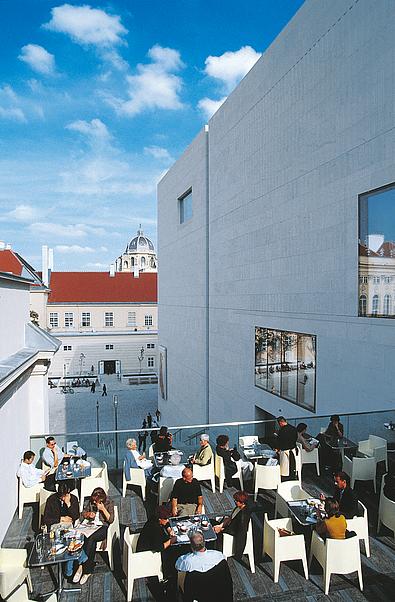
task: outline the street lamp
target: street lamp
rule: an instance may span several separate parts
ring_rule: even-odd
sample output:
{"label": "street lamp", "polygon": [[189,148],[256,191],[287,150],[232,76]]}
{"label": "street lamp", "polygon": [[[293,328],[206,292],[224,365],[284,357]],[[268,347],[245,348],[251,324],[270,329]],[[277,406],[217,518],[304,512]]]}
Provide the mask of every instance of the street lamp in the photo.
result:
{"label": "street lamp", "polygon": [[80,366],[80,375],[82,375],[82,368],[85,357],[86,357],[84,353],[81,352],[80,355],[80,360],[79,358]]}
{"label": "street lamp", "polygon": [[141,347],[140,352],[138,356],[139,366],[139,372],[141,375],[142,366],[142,362],[144,358],[144,347]]}
{"label": "street lamp", "polygon": [[118,395],[113,395],[114,416],[115,420],[115,459],[116,469],[118,469],[118,416]]}
{"label": "street lamp", "polygon": [[99,401],[97,398],[96,403],[96,419],[97,437],[97,447],[99,448],[100,441],[99,440],[99,429],[100,431],[99,424]]}

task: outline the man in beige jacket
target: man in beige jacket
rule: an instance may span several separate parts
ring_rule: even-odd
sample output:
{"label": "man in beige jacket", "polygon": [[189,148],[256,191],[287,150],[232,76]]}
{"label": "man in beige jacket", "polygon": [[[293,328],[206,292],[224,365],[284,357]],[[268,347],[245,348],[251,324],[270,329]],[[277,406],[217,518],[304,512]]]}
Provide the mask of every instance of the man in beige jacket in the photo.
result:
{"label": "man in beige jacket", "polygon": [[212,462],[213,453],[212,449],[209,443],[209,435],[203,433],[200,437],[200,449],[196,453],[193,459],[191,460],[192,464],[196,464],[201,466],[205,466]]}

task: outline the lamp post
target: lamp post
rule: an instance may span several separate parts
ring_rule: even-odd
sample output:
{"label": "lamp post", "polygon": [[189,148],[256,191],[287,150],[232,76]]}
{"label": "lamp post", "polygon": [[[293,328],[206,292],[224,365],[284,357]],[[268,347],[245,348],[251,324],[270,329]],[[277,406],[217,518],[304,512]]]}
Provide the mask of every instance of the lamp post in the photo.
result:
{"label": "lamp post", "polygon": [[97,438],[97,447],[99,448],[100,441],[99,440],[99,429],[100,431],[99,424],[99,401],[97,398],[96,403],[96,420]]}
{"label": "lamp post", "polygon": [[140,352],[138,356],[139,366],[139,374],[141,374],[142,366],[142,362],[144,358],[144,349],[145,348],[141,347]]}
{"label": "lamp post", "polygon": [[81,352],[80,355],[80,360],[79,358],[80,366],[80,375],[82,375],[82,368],[85,357],[86,357],[84,353]]}
{"label": "lamp post", "polygon": [[115,420],[115,459],[116,469],[118,469],[118,416],[118,395],[113,395],[114,416]]}

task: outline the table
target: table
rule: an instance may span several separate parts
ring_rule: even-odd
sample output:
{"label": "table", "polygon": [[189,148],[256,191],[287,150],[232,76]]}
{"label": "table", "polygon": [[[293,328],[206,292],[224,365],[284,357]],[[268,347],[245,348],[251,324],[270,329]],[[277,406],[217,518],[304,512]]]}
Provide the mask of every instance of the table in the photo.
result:
{"label": "table", "polygon": [[[173,545],[180,545],[189,544],[189,540],[188,533],[190,529],[195,530],[200,530],[204,536],[205,542],[216,541],[217,536],[206,514],[198,515],[182,517],[173,517],[168,520],[171,528],[177,537],[177,543]],[[207,521],[207,528],[202,528],[202,521]],[[185,531],[181,531],[181,526],[187,527]]]}
{"label": "table", "polygon": [[265,444],[258,443],[254,443],[253,445],[246,446],[241,448],[243,453],[247,460],[252,460],[262,458],[267,458],[265,459],[274,458],[278,455],[269,445]]}
{"label": "table", "polygon": [[338,438],[330,437],[326,437],[326,444],[334,450],[337,450],[344,451],[344,449],[354,449],[358,448],[358,444],[349,439],[345,437]]}
{"label": "table", "polygon": [[322,503],[321,500],[314,498],[310,498],[307,500],[287,501],[287,505],[289,510],[291,514],[297,521],[300,525],[305,526],[309,526],[311,527],[317,525],[317,515],[315,507],[309,504],[309,502]]}
{"label": "table", "polygon": [[91,465],[81,465],[80,463],[76,463],[67,465],[67,464],[63,462],[57,466],[55,477],[57,481],[60,481],[74,479],[80,479],[91,476]]}
{"label": "table", "polygon": [[[39,534],[36,538],[28,559],[28,563],[29,567],[41,567],[45,566],[52,567],[57,567],[57,572],[54,572],[56,582],[56,586],[55,590],[41,594],[42,597],[55,592],[59,601],[62,592],[81,592],[81,588],[64,588],[64,579],[62,569],[62,564],[70,560],[78,560],[82,550],[72,554],[68,553],[67,548],[63,553],[55,555],[50,554],[51,542],[49,534]],[[37,548],[37,542],[40,538],[43,543],[42,555],[39,555]],[[62,542],[66,543],[66,539],[63,538]]]}
{"label": "table", "polygon": [[173,453],[177,453],[181,456],[183,456],[183,452],[179,450],[170,450],[172,451],[164,452],[156,452],[155,451],[153,461],[154,459],[154,465],[158,468],[162,468],[166,465],[167,465],[171,464],[170,460],[171,456]]}

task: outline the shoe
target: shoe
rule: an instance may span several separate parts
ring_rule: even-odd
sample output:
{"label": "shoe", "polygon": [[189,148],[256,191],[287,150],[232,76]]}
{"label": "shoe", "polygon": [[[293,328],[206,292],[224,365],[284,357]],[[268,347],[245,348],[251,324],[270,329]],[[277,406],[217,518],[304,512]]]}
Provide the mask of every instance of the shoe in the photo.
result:
{"label": "shoe", "polygon": [[83,574],[80,580],[80,585],[84,585],[87,581],[91,575],[92,574]]}
{"label": "shoe", "polygon": [[80,580],[82,576],[82,565],[80,565],[77,570],[73,578],[73,583],[78,583]]}

